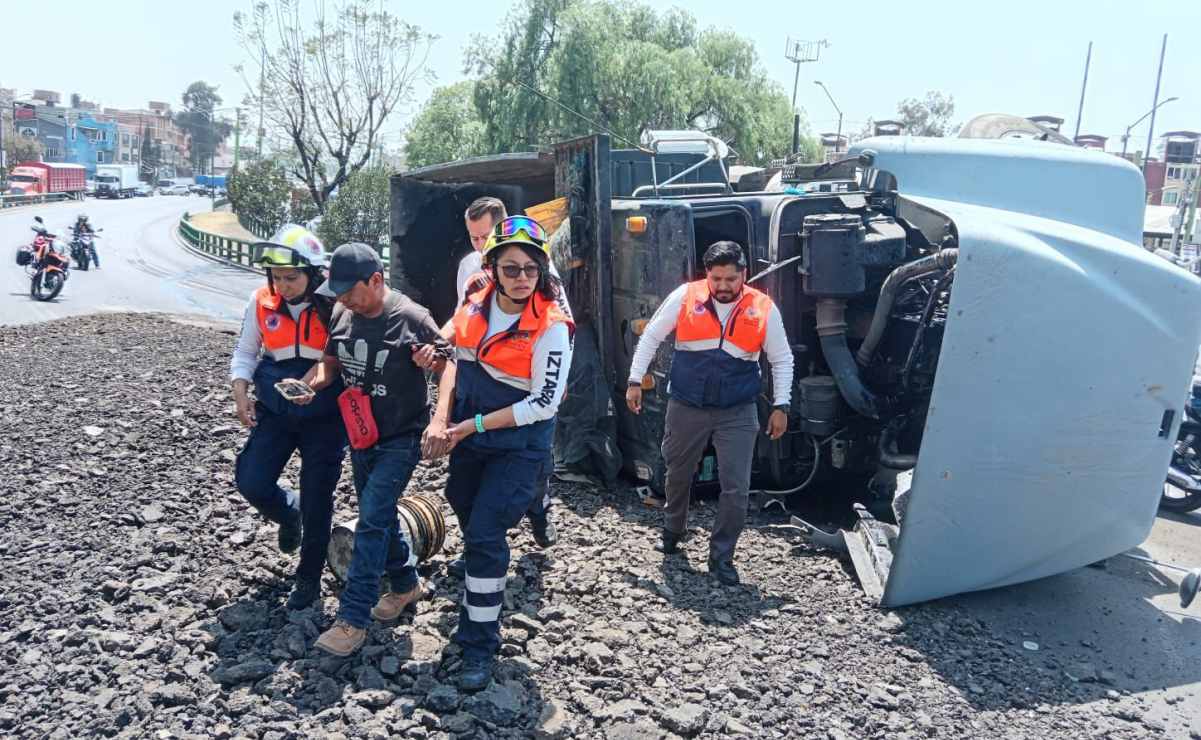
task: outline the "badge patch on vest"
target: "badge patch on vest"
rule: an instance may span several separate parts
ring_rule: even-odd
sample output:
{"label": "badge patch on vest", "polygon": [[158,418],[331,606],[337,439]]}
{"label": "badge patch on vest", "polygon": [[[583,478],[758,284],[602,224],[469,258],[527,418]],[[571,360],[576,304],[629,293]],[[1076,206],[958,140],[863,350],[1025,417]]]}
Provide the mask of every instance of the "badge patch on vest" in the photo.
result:
{"label": "badge patch on vest", "polygon": [[706,308],[704,304],[698,302],[693,309],[693,313],[700,315],[706,313]]}
{"label": "badge patch on vest", "polygon": [[754,318],[760,315],[758,311],[753,305],[745,310],[745,316],[749,318]]}
{"label": "badge patch on vest", "polygon": [[483,313],[483,309],[482,304],[470,303],[468,309],[468,313],[472,315],[478,315]]}
{"label": "badge patch on vest", "polygon": [[270,331],[275,331],[280,327],[281,319],[279,315],[275,313],[270,313],[265,320],[265,326]]}

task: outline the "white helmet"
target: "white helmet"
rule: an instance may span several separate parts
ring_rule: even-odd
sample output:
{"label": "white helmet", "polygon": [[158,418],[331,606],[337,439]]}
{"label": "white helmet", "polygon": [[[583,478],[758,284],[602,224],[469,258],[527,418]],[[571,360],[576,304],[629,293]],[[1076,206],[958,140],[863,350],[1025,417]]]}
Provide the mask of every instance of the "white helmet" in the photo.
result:
{"label": "white helmet", "polygon": [[324,267],[328,265],[329,257],[320,239],[308,229],[296,224],[283,224],[270,239],[253,245],[253,263],[266,267]]}

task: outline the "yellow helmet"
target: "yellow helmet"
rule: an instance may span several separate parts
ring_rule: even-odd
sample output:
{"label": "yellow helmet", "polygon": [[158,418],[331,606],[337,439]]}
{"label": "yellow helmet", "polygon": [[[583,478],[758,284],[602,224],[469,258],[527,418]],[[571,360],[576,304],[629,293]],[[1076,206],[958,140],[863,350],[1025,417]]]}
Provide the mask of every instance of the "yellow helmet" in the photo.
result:
{"label": "yellow helmet", "polygon": [[495,255],[497,248],[508,245],[515,244],[533,247],[549,260],[551,256],[549,241],[543,228],[535,219],[527,216],[514,216],[503,219],[496,224],[481,251],[481,260],[487,264]]}
{"label": "yellow helmet", "polygon": [[265,267],[323,267],[328,265],[328,256],[320,239],[309,230],[299,225],[286,223],[281,226],[270,239],[253,244],[252,263]]}

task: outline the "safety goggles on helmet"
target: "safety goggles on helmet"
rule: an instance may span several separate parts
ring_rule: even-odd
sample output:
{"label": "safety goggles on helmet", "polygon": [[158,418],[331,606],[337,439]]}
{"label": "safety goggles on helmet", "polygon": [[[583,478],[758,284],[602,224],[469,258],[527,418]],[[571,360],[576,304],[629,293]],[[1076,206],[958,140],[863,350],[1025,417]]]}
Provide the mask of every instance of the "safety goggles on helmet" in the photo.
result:
{"label": "safety goggles on helmet", "polygon": [[309,230],[294,224],[284,224],[269,240],[253,244],[252,263],[266,267],[320,267],[328,264],[328,257],[320,240]]}
{"label": "safety goggles on helmet", "polygon": [[496,224],[491,233],[481,252],[482,259],[486,261],[495,256],[495,250],[499,247],[514,244],[530,246],[543,254],[549,259],[550,251],[545,230],[537,221],[527,216],[513,216],[502,220]]}

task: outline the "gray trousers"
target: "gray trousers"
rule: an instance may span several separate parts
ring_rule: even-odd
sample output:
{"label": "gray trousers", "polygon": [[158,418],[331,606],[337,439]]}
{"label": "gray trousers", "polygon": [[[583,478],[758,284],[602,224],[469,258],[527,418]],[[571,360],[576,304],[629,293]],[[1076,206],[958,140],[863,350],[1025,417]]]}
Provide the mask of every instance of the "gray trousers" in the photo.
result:
{"label": "gray trousers", "polygon": [[732,560],[738,539],[745,525],[747,512],[750,480],[756,437],[760,430],[757,408],[754,402],[725,409],[695,408],[670,399],[667,407],[662,452],[666,464],[665,487],[666,500],[664,526],[669,532],[682,533],[686,527],[691,483],[701,457],[711,436],[716,451],[721,489],[716,519],[710,541],[710,557],[719,560]]}

